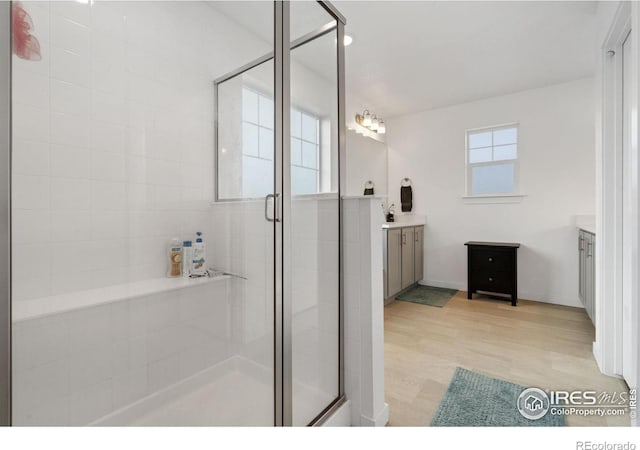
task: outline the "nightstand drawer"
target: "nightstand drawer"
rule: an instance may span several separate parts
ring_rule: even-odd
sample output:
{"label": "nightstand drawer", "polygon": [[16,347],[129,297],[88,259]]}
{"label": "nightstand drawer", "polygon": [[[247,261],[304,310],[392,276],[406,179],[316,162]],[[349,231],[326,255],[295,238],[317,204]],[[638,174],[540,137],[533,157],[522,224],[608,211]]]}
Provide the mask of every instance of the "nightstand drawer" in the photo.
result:
{"label": "nightstand drawer", "polygon": [[489,271],[479,270],[472,274],[472,282],[475,289],[491,292],[496,292],[500,293],[505,292],[510,292],[513,288],[513,275],[508,271]]}
{"label": "nightstand drawer", "polygon": [[479,248],[471,250],[471,262],[474,268],[478,270],[486,269],[487,270],[509,270],[513,265],[512,259],[514,254],[510,251],[505,251],[493,249],[487,249]]}

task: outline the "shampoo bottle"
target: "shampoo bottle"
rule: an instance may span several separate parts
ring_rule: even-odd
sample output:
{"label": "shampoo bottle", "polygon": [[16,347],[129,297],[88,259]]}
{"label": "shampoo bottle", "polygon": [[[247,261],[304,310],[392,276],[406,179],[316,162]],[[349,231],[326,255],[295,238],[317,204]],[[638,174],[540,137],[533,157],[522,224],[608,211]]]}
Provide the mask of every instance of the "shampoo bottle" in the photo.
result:
{"label": "shampoo bottle", "polygon": [[182,248],[179,239],[173,238],[170,244],[169,251],[169,266],[167,276],[170,277],[180,277],[182,273]]}
{"label": "shampoo bottle", "polygon": [[192,251],[192,261],[190,269],[190,275],[202,276],[206,275],[207,271],[206,268],[205,245],[202,236],[202,232],[197,232],[196,234],[197,238]]}

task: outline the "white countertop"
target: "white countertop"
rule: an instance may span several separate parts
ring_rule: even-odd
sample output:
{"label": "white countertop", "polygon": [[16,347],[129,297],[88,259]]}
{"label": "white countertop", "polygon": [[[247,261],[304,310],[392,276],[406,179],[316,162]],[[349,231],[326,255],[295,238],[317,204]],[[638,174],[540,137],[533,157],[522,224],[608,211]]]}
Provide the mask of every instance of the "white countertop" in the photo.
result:
{"label": "white countertop", "polygon": [[387,198],[385,195],[344,195],[343,194],[342,199],[346,200],[359,199],[375,199],[379,200]]}
{"label": "white countertop", "polygon": [[586,231],[593,234],[596,234],[596,225],[594,224],[590,224],[582,223],[584,224],[577,225],[577,228],[581,230]]}
{"label": "white countertop", "polygon": [[418,220],[416,221],[394,222],[386,222],[382,224],[382,228],[385,229],[390,229],[407,227],[418,226],[424,226],[426,221],[422,221]]}
{"label": "white countertop", "polygon": [[595,234],[596,232],[596,227],[595,223],[596,221],[595,215],[579,215],[574,218],[576,228]]}

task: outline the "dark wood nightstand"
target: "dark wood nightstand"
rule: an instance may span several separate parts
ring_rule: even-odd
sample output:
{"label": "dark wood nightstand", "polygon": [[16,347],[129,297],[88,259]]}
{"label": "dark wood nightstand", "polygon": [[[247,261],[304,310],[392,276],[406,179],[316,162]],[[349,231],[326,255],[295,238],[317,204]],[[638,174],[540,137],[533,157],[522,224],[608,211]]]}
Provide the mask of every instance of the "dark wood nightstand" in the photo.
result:
{"label": "dark wood nightstand", "polygon": [[517,250],[521,245],[517,243],[481,242],[470,241],[465,243],[468,249],[468,299],[472,299],[472,294],[480,291],[490,293],[510,295],[511,305],[516,307],[517,301]]}

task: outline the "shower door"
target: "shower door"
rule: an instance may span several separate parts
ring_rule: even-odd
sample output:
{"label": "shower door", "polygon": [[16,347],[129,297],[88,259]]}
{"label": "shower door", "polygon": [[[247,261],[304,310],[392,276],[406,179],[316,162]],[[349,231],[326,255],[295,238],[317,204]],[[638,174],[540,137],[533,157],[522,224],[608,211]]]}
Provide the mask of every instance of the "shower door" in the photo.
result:
{"label": "shower door", "polygon": [[289,201],[285,203],[285,216],[291,217],[284,235],[285,248],[289,248],[289,263],[283,273],[287,289],[285,293],[285,306],[291,310],[291,369],[292,409],[291,420],[293,425],[306,425],[315,421],[341,396],[341,314],[340,157],[340,125],[345,119],[340,111],[339,92],[339,53],[345,51],[342,42],[343,25],[330,9],[319,2],[290,2],[290,113],[289,148],[284,157],[284,164],[289,173],[285,176],[283,191]]}
{"label": "shower door", "polygon": [[[217,153],[218,169],[217,202],[223,207],[253,204],[264,206],[263,222],[275,224],[275,319],[276,423],[284,425],[306,425],[318,423],[331,408],[340,402],[342,394],[341,300],[340,165],[340,105],[339,75],[342,69],[339,58],[344,50],[337,45],[339,34],[343,35],[343,24],[330,6],[319,2],[276,2],[275,52],[263,56],[216,80],[217,116]],[[273,91],[265,81],[273,72],[275,83]],[[229,151],[238,140],[242,142],[242,151]],[[243,131],[234,134],[234,127]]]}

